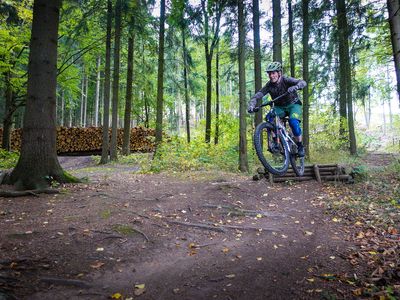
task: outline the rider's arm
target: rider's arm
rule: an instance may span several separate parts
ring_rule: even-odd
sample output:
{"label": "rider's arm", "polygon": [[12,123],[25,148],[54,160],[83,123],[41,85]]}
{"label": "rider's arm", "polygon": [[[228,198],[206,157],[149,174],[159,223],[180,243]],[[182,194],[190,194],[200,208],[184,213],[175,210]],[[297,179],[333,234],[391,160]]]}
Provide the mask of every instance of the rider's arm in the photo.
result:
{"label": "rider's arm", "polygon": [[250,111],[250,108],[252,108],[256,107],[257,103],[257,101],[266,95],[269,91],[267,84],[262,88],[262,89],[255,94],[254,94],[250,100],[248,106]]}
{"label": "rider's arm", "polygon": [[290,86],[295,86],[297,90],[300,90],[304,88],[307,84],[304,80],[300,79],[298,79],[291,77],[285,77],[287,86],[292,87]]}

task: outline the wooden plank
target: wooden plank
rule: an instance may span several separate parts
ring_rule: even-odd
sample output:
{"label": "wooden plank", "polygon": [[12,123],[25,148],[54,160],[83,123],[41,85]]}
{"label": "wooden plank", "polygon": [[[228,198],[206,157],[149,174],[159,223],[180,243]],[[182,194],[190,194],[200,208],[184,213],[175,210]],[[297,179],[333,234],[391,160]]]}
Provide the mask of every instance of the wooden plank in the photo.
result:
{"label": "wooden plank", "polygon": [[313,170],[314,168],[314,174],[318,182],[321,183],[321,178],[318,165],[316,164],[315,163]]}

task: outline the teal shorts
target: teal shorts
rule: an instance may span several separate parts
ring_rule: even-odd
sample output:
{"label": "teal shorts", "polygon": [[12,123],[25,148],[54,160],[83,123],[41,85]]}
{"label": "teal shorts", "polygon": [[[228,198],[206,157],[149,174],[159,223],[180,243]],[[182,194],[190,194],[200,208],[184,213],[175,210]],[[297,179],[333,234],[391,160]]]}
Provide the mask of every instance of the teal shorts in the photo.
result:
{"label": "teal shorts", "polygon": [[302,105],[298,104],[290,104],[286,106],[275,106],[275,111],[277,115],[281,118],[286,117],[284,116],[289,116],[289,118],[297,119],[297,120],[301,121],[302,113]]}

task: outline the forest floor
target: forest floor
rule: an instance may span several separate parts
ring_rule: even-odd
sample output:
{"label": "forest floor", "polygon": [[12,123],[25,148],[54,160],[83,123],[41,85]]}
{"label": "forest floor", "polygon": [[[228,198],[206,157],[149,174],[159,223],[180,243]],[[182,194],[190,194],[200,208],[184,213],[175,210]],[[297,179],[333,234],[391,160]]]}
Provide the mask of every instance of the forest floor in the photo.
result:
{"label": "forest floor", "polygon": [[[0,199],[0,299],[260,299],[391,299],[400,297],[400,267],[399,202],[380,210],[363,199],[382,194],[376,187],[363,184],[318,183],[313,181],[299,183],[269,184],[267,180],[253,181],[250,176],[218,172],[201,172],[161,174],[135,174],[137,166],[119,165],[96,166],[89,158],[60,158],[62,165],[74,175],[89,178],[89,183],[62,186],[60,194]],[[387,190],[399,188],[399,177],[389,178]],[[389,164],[394,157],[378,156],[376,165]],[[368,214],[362,214],[354,199],[361,200]]]}

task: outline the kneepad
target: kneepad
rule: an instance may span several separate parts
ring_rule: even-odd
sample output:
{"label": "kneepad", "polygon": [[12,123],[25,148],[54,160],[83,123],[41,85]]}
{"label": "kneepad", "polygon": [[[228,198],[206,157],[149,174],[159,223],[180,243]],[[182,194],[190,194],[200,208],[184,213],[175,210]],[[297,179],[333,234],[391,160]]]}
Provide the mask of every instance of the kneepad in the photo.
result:
{"label": "kneepad", "polygon": [[300,136],[302,131],[301,132],[300,121],[298,119],[290,118],[289,120],[289,124],[292,130],[293,135],[297,137]]}

